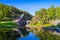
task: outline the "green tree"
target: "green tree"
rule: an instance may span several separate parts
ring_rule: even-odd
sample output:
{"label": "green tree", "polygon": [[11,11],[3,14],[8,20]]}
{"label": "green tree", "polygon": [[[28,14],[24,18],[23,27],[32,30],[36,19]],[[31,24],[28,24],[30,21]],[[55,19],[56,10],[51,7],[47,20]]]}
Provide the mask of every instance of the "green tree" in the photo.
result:
{"label": "green tree", "polygon": [[47,12],[49,20],[56,19],[56,7],[55,9],[53,5],[52,7],[48,8],[48,11]]}
{"label": "green tree", "polygon": [[56,15],[57,19],[60,19],[60,7],[56,7]]}
{"label": "green tree", "polygon": [[6,20],[14,20],[20,16],[21,14],[25,14],[24,19],[24,20],[28,20],[27,19],[31,20],[32,16],[32,15],[27,12],[22,10],[15,7],[2,4],[0,4],[0,22],[2,20],[6,21],[4,20],[8,21]]}
{"label": "green tree", "polygon": [[3,17],[3,12],[4,11],[0,10],[0,21]]}

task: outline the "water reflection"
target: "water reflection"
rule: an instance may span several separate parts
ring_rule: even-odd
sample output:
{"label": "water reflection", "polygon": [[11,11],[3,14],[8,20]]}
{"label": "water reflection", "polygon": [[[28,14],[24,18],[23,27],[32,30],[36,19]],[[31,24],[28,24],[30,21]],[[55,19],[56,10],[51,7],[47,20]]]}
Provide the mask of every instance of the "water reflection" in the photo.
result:
{"label": "water reflection", "polygon": [[37,38],[35,34],[31,32],[28,34],[28,35],[22,38],[18,38],[18,40],[39,40],[41,39]]}
{"label": "water reflection", "polygon": [[16,40],[19,36],[18,32],[11,31],[3,32],[5,31],[0,31],[0,40]]}
{"label": "water reflection", "polygon": [[[10,30],[8,31],[0,31],[0,40],[16,40],[20,37],[21,37],[19,33],[20,32]],[[22,32],[23,36],[24,36],[28,35],[29,31],[28,33],[25,29],[23,30],[19,30]]]}
{"label": "water reflection", "polygon": [[37,38],[35,34],[31,32],[27,32],[25,29],[21,30],[20,28],[20,30],[22,33],[24,37],[22,38],[19,33],[20,32],[9,30],[11,31],[0,31],[0,40],[39,40],[39,38]]}

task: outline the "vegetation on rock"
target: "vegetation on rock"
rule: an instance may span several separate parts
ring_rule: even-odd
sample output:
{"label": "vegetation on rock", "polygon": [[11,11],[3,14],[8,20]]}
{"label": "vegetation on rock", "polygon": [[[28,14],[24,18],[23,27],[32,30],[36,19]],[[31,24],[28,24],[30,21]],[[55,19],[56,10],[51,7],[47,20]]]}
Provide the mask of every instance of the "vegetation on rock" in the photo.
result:
{"label": "vegetation on rock", "polygon": [[[60,36],[52,34],[50,34],[54,32],[49,33],[51,30],[47,30],[47,31],[42,28],[48,28],[46,29],[50,28],[60,28],[60,22],[58,25],[56,21],[60,21],[60,7],[55,7],[53,6],[47,9],[43,8],[35,12],[35,15],[32,19],[30,24],[31,28],[31,32],[32,30],[35,34],[36,33],[37,36],[40,37],[41,40],[60,40]],[[57,25],[56,26],[56,24],[57,24]],[[53,29],[52,30],[53,31]]]}
{"label": "vegetation on rock", "polygon": [[10,21],[14,20],[20,16],[21,14],[25,14],[24,19],[24,20],[28,20],[26,19],[31,20],[32,16],[32,15],[25,11],[23,11],[20,9],[18,9],[15,7],[2,4],[0,4],[0,21]]}

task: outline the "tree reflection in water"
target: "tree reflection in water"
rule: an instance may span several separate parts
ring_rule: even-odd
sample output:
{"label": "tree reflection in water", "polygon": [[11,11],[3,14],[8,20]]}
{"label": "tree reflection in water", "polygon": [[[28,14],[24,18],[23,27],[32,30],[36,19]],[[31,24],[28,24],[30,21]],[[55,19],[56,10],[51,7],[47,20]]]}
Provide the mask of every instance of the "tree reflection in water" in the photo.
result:
{"label": "tree reflection in water", "polygon": [[[19,33],[15,31],[11,31],[3,32],[5,31],[0,31],[0,40],[16,40],[20,37],[21,37]],[[23,34],[24,36],[28,34],[28,32],[26,31],[21,32],[25,34]]]}
{"label": "tree reflection in water", "polygon": [[6,32],[0,31],[0,40],[15,40],[19,37],[19,33],[11,31]]}

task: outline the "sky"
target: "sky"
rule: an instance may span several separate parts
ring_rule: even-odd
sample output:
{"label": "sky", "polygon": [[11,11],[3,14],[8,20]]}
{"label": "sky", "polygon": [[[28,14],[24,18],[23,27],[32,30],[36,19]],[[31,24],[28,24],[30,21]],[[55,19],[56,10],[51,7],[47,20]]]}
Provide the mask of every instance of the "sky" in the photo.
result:
{"label": "sky", "polygon": [[56,7],[60,6],[60,0],[0,0],[0,3],[8,5],[16,6],[14,7],[21,9],[25,11],[28,11],[30,14],[35,15],[35,11],[37,11],[42,8],[46,8],[46,9],[52,6],[53,4],[55,8]]}

